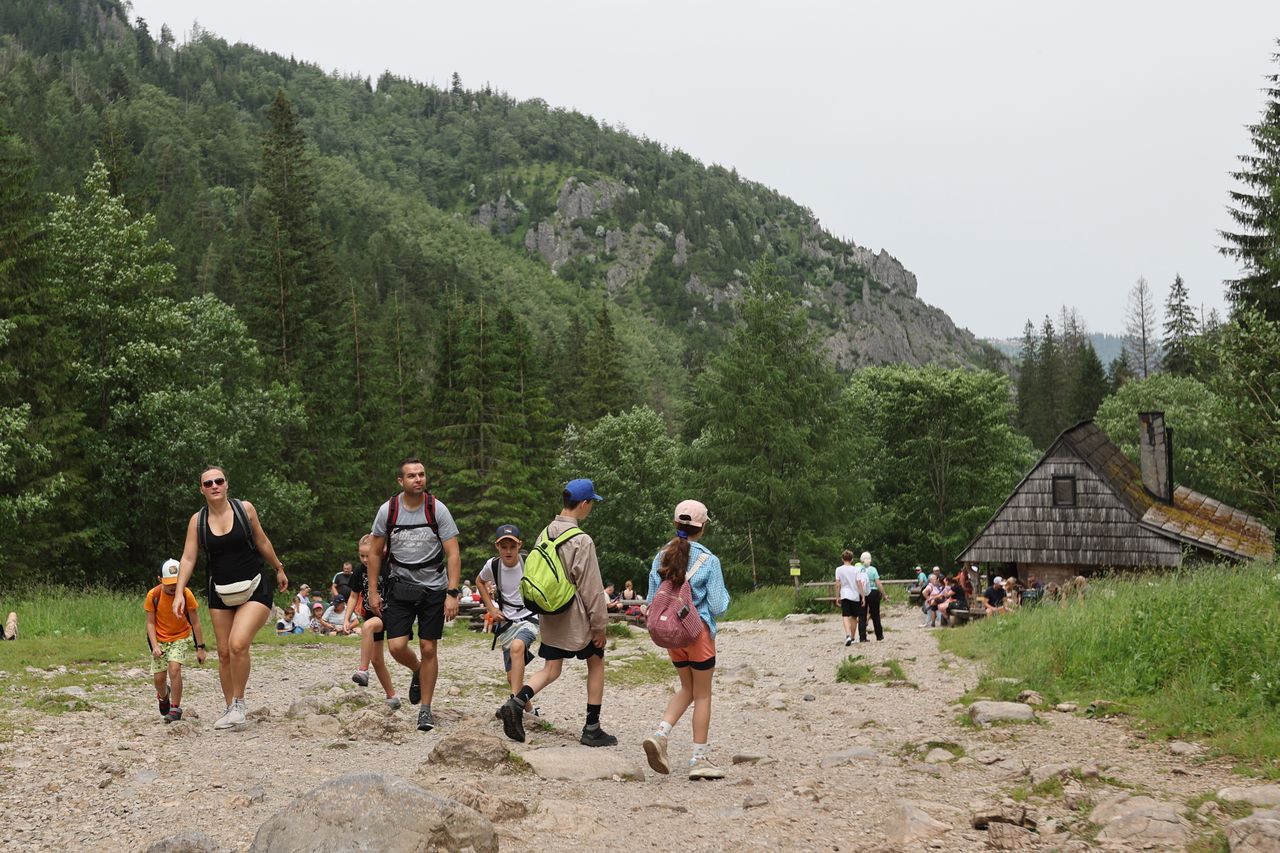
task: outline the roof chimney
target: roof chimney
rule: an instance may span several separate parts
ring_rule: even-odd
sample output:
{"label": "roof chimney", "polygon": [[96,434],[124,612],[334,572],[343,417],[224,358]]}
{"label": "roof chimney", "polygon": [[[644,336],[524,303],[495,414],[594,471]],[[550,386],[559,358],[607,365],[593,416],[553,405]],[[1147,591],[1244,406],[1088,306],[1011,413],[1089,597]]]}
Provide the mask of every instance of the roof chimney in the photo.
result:
{"label": "roof chimney", "polygon": [[1139,433],[1141,473],[1144,488],[1153,497],[1165,503],[1172,503],[1173,489],[1172,475],[1173,457],[1173,440],[1172,429],[1165,427],[1163,412],[1143,412],[1138,415],[1140,427]]}

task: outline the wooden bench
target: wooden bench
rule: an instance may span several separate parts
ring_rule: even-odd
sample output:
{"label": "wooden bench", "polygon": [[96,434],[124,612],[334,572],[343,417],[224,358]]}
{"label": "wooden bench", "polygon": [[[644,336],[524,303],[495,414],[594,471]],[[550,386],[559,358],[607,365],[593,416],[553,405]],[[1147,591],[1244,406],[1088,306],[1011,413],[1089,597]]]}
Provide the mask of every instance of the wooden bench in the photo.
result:
{"label": "wooden bench", "polygon": [[979,610],[963,609],[947,609],[947,618],[948,624],[954,627],[974,619],[984,618],[986,614],[985,608]]}

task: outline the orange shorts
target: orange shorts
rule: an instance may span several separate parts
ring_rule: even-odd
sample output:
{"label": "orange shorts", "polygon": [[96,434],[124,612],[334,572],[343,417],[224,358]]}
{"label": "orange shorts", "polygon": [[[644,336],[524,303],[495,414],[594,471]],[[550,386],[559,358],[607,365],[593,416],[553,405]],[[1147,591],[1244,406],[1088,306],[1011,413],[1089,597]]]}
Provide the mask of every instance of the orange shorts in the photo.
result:
{"label": "orange shorts", "polygon": [[677,649],[668,649],[669,656],[674,665],[678,667],[688,666],[695,669],[703,670],[713,668],[715,664],[716,648],[715,639],[708,627],[696,641],[687,646]]}

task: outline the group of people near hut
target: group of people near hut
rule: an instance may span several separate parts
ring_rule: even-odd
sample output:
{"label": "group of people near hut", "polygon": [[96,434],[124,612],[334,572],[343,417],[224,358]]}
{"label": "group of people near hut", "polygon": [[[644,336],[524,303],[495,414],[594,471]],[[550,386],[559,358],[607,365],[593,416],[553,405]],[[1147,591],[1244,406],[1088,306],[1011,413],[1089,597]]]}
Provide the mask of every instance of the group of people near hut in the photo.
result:
{"label": "group of people near hut", "polygon": [[[541,531],[527,552],[518,526],[504,523],[495,530],[495,554],[478,574],[480,595],[495,624],[494,646],[500,643],[512,694],[495,713],[509,739],[525,741],[525,714],[534,712],[533,698],[560,677],[566,659],[586,662],[586,717],[579,742],[590,747],[613,747],[619,740],[601,727],[609,598],[601,579],[595,543],[581,526],[601,499],[590,479],[574,479],[561,490],[562,511]],[[193,647],[201,664],[206,651],[190,586],[199,554],[204,551],[208,563],[207,604],[217,643],[219,677],[225,709],[212,725],[218,731],[239,729],[246,724],[246,693],[251,668],[250,643],[272,614],[274,592],[288,590],[288,577],[252,503],[230,497],[227,474],[215,465],[199,475],[204,506],[189,519],[182,559],[165,563],[160,584],[148,594],[146,604],[154,683],[159,708],[167,723],[181,720],[181,670]],[[430,732],[436,725],[431,706],[439,672],[438,645],[446,621],[455,618],[459,608],[461,567],[458,528],[450,509],[427,491],[425,466],[412,456],[396,466],[400,491],[377,509],[370,531],[359,540],[360,567],[350,574],[348,609],[363,618],[360,665],[351,679],[366,687],[371,666],[394,709],[400,704],[383,657],[384,642],[393,659],[411,673],[408,701],[419,706],[416,729]],[[725,775],[709,757],[711,688],[716,659],[716,620],[731,602],[718,558],[700,541],[709,524],[708,508],[697,500],[684,500],[673,511],[674,536],[653,557],[645,606],[653,642],[666,649],[679,681],[652,735],[641,744],[649,764],[656,772],[670,773],[667,743],[674,726],[692,706],[693,745],[687,771],[690,779],[719,779]],[[538,638],[542,668],[528,672]],[[274,571],[274,583],[267,582],[267,569]],[[418,646],[410,647],[416,625]]]}

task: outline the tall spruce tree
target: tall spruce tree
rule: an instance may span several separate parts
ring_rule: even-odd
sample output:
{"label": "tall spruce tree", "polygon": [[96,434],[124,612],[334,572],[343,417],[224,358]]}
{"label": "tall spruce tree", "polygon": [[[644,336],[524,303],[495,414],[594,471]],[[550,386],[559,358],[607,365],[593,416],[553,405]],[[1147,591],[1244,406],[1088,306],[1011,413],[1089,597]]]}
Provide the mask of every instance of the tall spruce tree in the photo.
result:
{"label": "tall spruce tree", "polygon": [[1164,370],[1177,375],[1190,375],[1195,371],[1194,344],[1199,331],[1196,314],[1189,304],[1189,293],[1181,275],[1176,275],[1167,299],[1165,309],[1164,336],[1162,341]]}
{"label": "tall spruce tree", "polygon": [[619,345],[613,329],[608,303],[603,303],[595,327],[588,333],[582,355],[584,363],[581,388],[582,410],[586,418],[592,421],[607,415],[620,413],[630,406],[634,398],[624,373]]}
{"label": "tall spruce tree", "polygon": [[1040,424],[1042,420],[1038,364],[1039,360],[1039,337],[1033,322],[1029,318],[1025,323],[1021,346],[1018,379],[1016,389],[1017,403],[1016,418],[1019,430],[1035,443],[1040,431]]}
{"label": "tall spruce tree", "polygon": [[1040,414],[1038,420],[1039,432],[1033,439],[1037,447],[1046,447],[1062,429],[1064,420],[1065,388],[1062,379],[1063,356],[1055,327],[1051,319],[1047,315],[1042,323],[1040,348],[1036,366],[1038,387],[1040,392]]}
{"label": "tall spruce tree", "polygon": [[[1239,156],[1242,167],[1230,175],[1244,187],[1229,193],[1233,205],[1228,209],[1238,229],[1219,233],[1228,244],[1219,250],[1242,265],[1240,277],[1227,282],[1228,296],[1235,306],[1254,306],[1270,321],[1280,320],[1280,72],[1265,76],[1264,96],[1265,102],[1260,120],[1248,128],[1254,151]],[[1272,55],[1273,62],[1280,63],[1280,51]]]}
{"label": "tall spruce tree", "polygon": [[1092,344],[1086,341],[1080,349],[1076,361],[1075,373],[1070,389],[1067,406],[1068,420],[1073,423],[1094,417],[1098,408],[1111,390],[1106,371]]}

